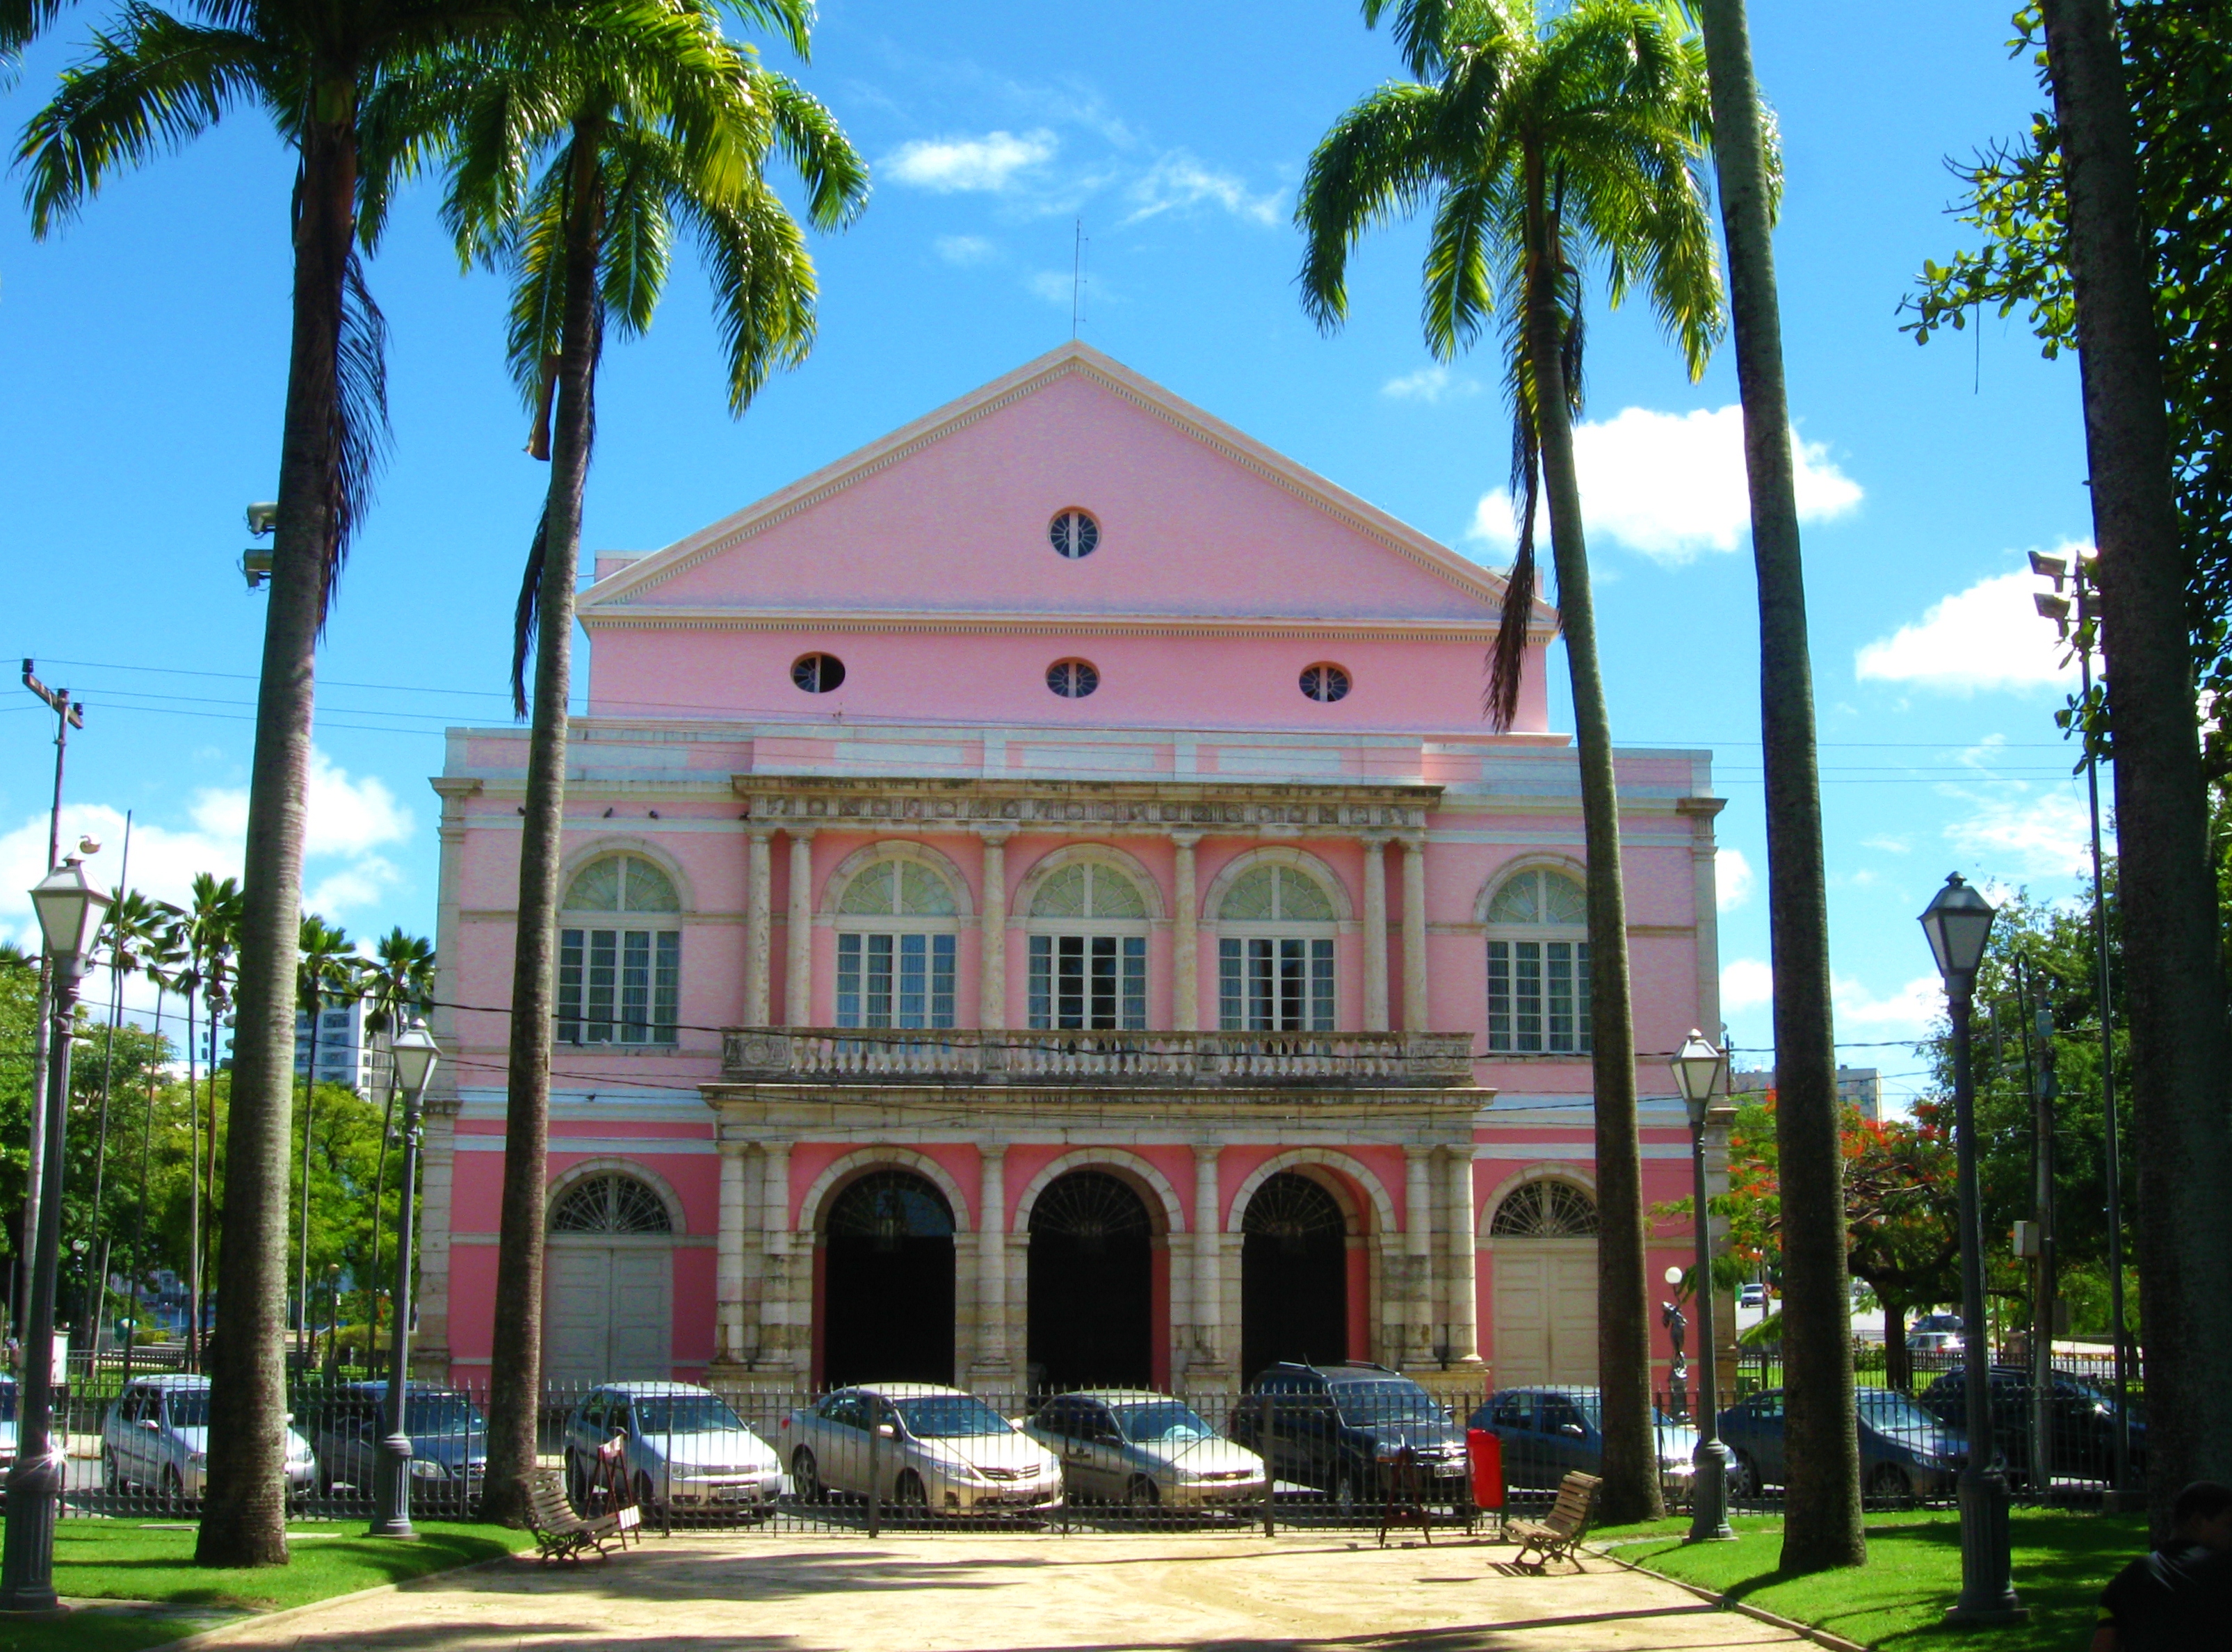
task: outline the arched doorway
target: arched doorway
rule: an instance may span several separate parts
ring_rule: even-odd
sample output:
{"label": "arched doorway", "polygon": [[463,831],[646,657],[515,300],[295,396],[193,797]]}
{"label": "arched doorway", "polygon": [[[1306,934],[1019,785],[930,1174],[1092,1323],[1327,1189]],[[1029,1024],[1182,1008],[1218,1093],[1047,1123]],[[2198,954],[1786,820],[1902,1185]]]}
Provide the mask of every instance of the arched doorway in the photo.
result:
{"label": "arched doorway", "polygon": [[544,1377],[551,1383],[587,1386],[603,1382],[668,1378],[672,1374],[672,1218],[659,1192],[639,1177],[608,1170],[585,1176],[559,1191],[548,1211],[545,1271]]}
{"label": "arched doorway", "polygon": [[1597,1378],[1597,1258],[1598,1211],[1587,1193],[1566,1181],[1545,1178],[1524,1182],[1501,1202],[1489,1222],[1489,1247],[1492,1259],[1494,1339],[1490,1353],[1499,1383],[1510,1385],[1594,1382]]}
{"label": "arched doorway", "polygon": [[1243,1377],[1249,1377],[1279,1361],[1332,1362],[1347,1357],[1347,1223],[1339,1202],[1325,1187],[1302,1174],[1286,1170],[1267,1178],[1252,1195],[1243,1219],[1242,1273],[1242,1345]]}
{"label": "arched doorway", "polygon": [[1128,1183],[1105,1170],[1080,1169],[1062,1176],[1046,1187],[1035,1202],[1029,1221],[1027,1356],[1034,1386],[1052,1391],[1089,1387],[1146,1387],[1152,1375],[1152,1228],[1146,1204]]}
{"label": "arched doorway", "polygon": [[955,1279],[954,1217],[945,1197],[930,1180],[904,1169],[880,1169],[866,1174],[846,1188],[831,1205],[826,1225],[826,1267],[823,1294],[824,1381],[834,1386],[878,1380],[951,1383],[954,1373]]}

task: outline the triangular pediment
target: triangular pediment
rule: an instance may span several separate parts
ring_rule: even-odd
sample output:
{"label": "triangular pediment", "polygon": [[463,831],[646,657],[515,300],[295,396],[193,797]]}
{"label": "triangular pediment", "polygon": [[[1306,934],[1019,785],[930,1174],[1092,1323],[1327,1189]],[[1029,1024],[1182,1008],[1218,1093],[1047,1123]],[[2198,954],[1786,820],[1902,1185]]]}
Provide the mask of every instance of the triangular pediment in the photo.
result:
{"label": "triangular pediment", "polygon": [[[1074,340],[684,540],[620,568],[581,593],[584,625],[764,623],[783,618],[936,623],[1224,625],[1294,624],[1478,634],[1499,619],[1502,579],[1083,344]],[[1093,513],[1102,537],[1092,556],[1068,561],[1048,545],[1047,523],[1072,508]],[[1554,629],[1555,611],[1538,602],[1534,626]]]}

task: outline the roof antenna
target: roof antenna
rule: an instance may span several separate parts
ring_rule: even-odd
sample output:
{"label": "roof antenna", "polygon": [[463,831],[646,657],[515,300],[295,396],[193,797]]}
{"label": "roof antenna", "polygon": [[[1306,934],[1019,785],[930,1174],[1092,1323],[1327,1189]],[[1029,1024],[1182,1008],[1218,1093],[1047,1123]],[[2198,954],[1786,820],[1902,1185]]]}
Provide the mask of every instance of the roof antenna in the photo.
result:
{"label": "roof antenna", "polygon": [[1086,280],[1083,269],[1083,248],[1088,243],[1082,232],[1082,220],[1080,215],[1074,222],[1074,266],[1073,272],[1073,319],[1072,335],[1074,341],[1078,338],[1084,315],[1083,295]]}

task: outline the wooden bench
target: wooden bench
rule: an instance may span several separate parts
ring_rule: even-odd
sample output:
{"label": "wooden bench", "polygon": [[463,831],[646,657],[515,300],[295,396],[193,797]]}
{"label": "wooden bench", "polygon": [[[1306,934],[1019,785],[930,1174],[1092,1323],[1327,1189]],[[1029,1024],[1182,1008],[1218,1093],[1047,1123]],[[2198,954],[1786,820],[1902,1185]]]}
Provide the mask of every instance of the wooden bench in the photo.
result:
{"label": "wooden bench", "polygon": [[1531,1569],[1541,1571],[1552,1558],[1571,1558],[1579,1569],[1576,1549],[1587,1526],[1594,1493],[1601,1482],[1600,1477],[1576,1472],[1565,1475],[1549,1516],[1544,1521],[1507,1520],[1504,1530],[1521,1545],[1514,1564],[1527,1565],[1525,1555],[1531,1549],[1540,1556]]}
{"label": "wooden bench", "polygon": [[540,1468],[529,1480],[529,1526],[538,1544],[538,1557],[543,1563],[579,1559],[591,1549],[602,1557],[609,1546],[625,1546],[628,1532],[639,1524],[640,1510],[632,1504],[620,1506],[606,1514],[587,1519],[574,1511],[567,1497],[559,1470]]}

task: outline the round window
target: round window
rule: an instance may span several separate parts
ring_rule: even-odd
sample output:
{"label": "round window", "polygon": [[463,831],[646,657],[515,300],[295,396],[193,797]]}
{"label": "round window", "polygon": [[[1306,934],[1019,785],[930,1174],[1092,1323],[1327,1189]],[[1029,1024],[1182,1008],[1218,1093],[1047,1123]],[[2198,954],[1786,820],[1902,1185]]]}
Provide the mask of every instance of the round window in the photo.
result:
{"label": "round window", "polygon": [[842,661],[834,655],[816,652],[801,657],[791,667],[791,677],[795,685],[803,691],[817,694],[829,692],[840,687],[845,680],[846,672]]}
{"label": "round window", "polygon": [[1065,698],[1082,698],[1093,693],[1100,683],[1097,667],[1082,659],[1066,659],[1055,663],[1048,669],[1046,678],[1049,690]]}
{"label": "round window", "polygon": [[1054,515],[1048,526],[1048,540],[1060,554],[1070,560],[1080,559],[1090,554],[1097,547],[1100,531],[1096,520],[1082,509],[1069,509]]}
{"label": "round window", "polygon": [[1351,677],[1344,668],[1329,663],[1320,663],[1306,668],[1300,676],[1300,689],[1307,698],[1322,703],[1336,702],[1345,697],[1351,690]]}

